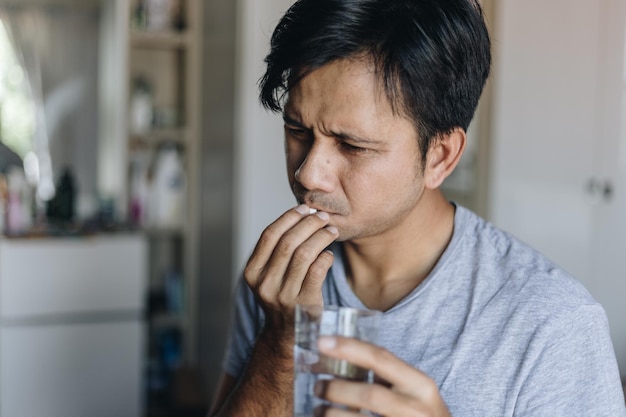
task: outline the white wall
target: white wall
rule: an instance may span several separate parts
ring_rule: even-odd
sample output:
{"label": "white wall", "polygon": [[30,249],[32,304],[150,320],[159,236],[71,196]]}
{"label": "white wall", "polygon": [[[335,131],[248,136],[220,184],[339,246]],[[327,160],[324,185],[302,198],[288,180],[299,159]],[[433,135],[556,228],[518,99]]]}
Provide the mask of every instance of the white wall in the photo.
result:
{"label": "white wall", "polygon": [[[492,141],[490,207],[491,220],[497,225],[529,243],[581,281],[606,310],[622,378],[626,378],[626,297],[626,222],[623,217],[626,212],[626,66],[625,62],[626,4],[621,0],[554,0],[550,2],[539,0],[498,0],[496,18],[494,76],[492,112]],[[588,186],[593,183],[613,185],[610,197]]]}
{"label": "white wall", "polygon": [[267,112],[260,106],[258,98],[258,82],[263,74],[265,66],[263,61],[269,49],[269,41],[274,27],[283,13],[292,2],[288,0],[239,0],[237,42],[238,49],[237,66],[239,72],[236,79],[237,87],[236,97],[235,136],[236,140],[235,157],[235,183],[236,187],[235,204],[236,216],[235,263],[234,270],[239,273],[253,248],[262,230],[282,213],[295,204],[295,200],[289,189],[286,173],[284,158],[282,121],[281,116]]}

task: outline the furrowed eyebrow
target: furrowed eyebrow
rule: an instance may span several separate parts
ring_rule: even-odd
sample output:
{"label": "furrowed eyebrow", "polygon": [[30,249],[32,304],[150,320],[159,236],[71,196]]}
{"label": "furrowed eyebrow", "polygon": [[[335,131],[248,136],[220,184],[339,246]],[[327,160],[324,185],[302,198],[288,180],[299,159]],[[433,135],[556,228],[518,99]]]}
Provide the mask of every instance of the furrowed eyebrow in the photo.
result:
{"label": "furrowed eyebrow", "polygon": [[360,136],[349,133],[333,132],[332,135],[337,138],[341,140],[346,141],[357,143],[374,145],[382,143],[380,141],[362,137]]}
{"label": "furrowed eyebrow", "polygon": [[[381,141],[371,139],[362,137],[348,132],[327,132],[331,135],[339,140],[362,144],[376,145],[381,143]],[[308,129],[302,123],[296,120],[288,115],[283,113],[282,117],[285,124],[293,126],[304,129]]]}
{"label": "furrowed eyebrow", "polygon": [[284,122],[287,124],[299,127],[304,128],[304,125],[286,114],[284,114],[284,112],[282,117]]}

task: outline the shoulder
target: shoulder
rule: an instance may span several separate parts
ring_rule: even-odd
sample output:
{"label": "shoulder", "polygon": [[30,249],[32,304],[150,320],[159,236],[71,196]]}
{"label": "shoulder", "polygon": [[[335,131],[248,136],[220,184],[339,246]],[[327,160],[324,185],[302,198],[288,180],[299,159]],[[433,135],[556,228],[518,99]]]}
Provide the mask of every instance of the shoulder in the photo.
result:
{"label": "shoulder", "polygon": [[584,286],[561,267],[527,244],[466,209],[458,207],[462,225],[462,247],[457,256],[461,262],[472,264],[474,285],[486,291],[495,300],[501,299],[512,307],[525,310],[541,310],[545,316],[568,311],[580,311],[583,306],[599,306]]}
{"label": "shoulder", "polygon": [[488,352],[481,363],[481,372],[495,381],[504,374],[517,392],[517,407],[522,415],[623,415],[615,412],[624,403],[619,394],[619,378],[605,311],[580,282],[545,256],[530,246],[465,209],[461,208],[458,214],[459,238],[446,276],[451,279],[458,276],[465,276],[467,314],[463,326],[473,363],[482,360],[473,347],[480,346],[481,352]]}

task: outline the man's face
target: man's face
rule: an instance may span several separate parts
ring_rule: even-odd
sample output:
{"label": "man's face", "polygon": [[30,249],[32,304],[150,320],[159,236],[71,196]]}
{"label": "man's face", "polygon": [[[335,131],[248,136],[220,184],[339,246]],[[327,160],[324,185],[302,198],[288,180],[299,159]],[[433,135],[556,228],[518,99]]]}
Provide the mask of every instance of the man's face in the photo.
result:
{"label": "man's face", "polygon": [[290,90],[284,114],[285,124],[285,145],[289,183],[298,201],[330,214],[330,224],[339,229],[339,240],[354,240],[388,233],[406,226],[410,213],[415,211],[424,189],[420,165],[420,154],[416,129],[408,119],[394,114],[383,89],[375,77],[373,67],[366,60],[338,60],[314,71],[305,77]]}

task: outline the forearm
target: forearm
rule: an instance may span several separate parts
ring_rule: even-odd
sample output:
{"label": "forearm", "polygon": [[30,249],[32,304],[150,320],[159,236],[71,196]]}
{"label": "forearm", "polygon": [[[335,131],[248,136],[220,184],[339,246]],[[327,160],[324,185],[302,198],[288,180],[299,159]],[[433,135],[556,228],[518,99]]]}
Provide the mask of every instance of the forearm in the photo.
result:
{"label": "forearm", "polygon": [[249,364],[239,383],[212,417],[291,417],[293,413],[293,351],[290,343],[277,344],[274,338],[268,335],[262,335],[257,341],[252,353]]}

